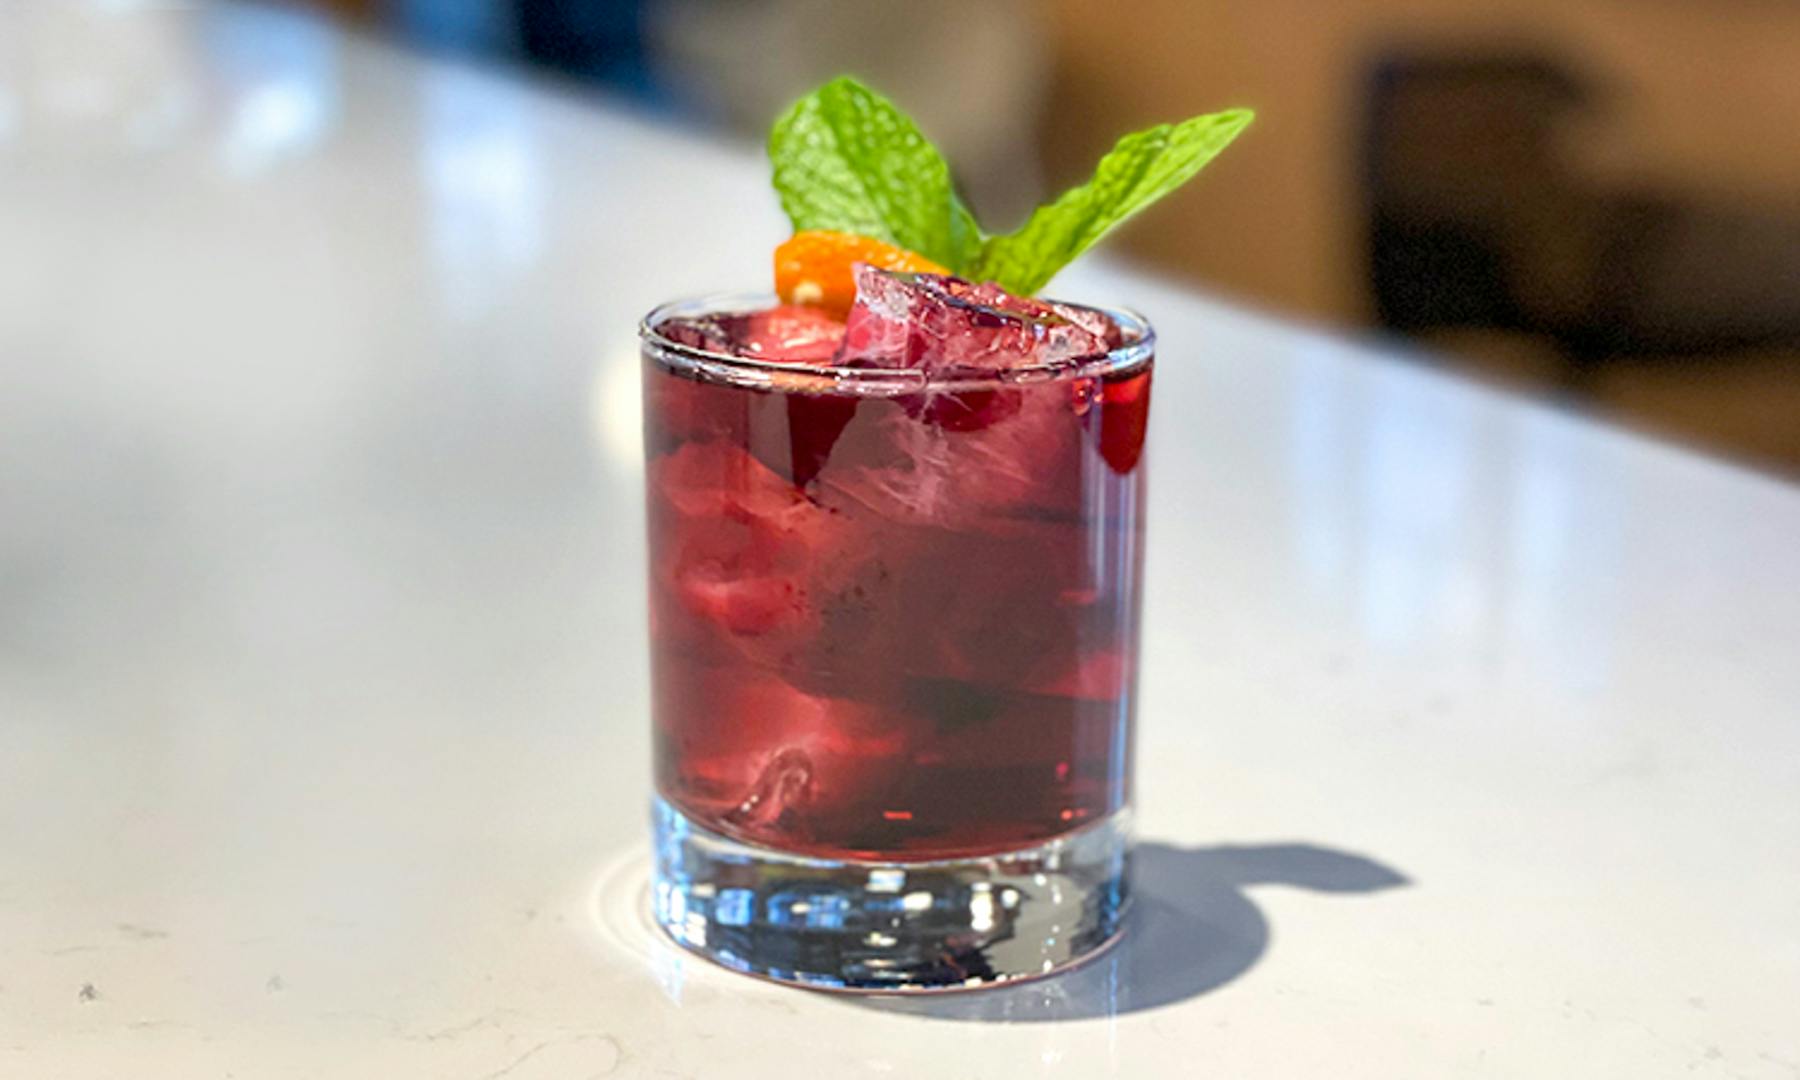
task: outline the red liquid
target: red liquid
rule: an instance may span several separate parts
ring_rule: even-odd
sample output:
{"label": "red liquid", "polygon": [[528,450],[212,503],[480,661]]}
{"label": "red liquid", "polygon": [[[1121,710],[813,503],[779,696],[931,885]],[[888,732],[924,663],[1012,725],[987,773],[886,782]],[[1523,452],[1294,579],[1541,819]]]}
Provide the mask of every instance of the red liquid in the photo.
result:
{"label": "red liquid", "polygon": [[659,793],[700,825],[751,843],[819,856],[920,860],[1025,848],[1106,816],[1127,801],[1142,547],[1142,446],[1149,402],[1149,363],[1103,379],[1075,378],[944,395],[785,391],[712,382],[666,367],[647,352],[645,382],[655,765]]}

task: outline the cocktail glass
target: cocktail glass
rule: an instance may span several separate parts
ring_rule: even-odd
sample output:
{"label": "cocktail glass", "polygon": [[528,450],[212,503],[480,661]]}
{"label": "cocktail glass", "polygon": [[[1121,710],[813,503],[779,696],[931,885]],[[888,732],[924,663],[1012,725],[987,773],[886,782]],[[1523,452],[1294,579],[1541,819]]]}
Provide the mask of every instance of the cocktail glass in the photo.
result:
{"label": "cocktail glass", "polygon": [[767,296],[665,304],[642,322],[655,760],[655,919],[677,943],[736,970],[813,987],[897,991],[972,987],[1047,974],[1096,954],[1119,935],[1129,899],[1126,871],[1143,537],[1144,446],[1154,345],[1151,326],[1132,313],[1105,311],[1120,344],[1103,355],[984,372],[829,366],[764,360],[685,343],[668,330],[694,318],[723,322],[773,305]]}

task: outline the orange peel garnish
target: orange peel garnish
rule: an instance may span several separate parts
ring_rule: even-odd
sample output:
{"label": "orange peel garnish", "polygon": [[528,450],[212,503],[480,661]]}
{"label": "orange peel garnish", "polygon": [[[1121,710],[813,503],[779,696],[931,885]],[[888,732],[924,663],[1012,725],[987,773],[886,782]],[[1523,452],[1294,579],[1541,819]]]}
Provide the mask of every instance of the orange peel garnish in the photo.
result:
{"label": "orange peel garnish", "polygon": [[841,319],[846,316],[855,299],[854,264],[864,262],[883,269],[910,272],[948,273],[946,269],[916,253],[876,239],[846,232],[811,230],[799,232],[776,248],[774,258],[776,290],[783,301],[818,307]]}

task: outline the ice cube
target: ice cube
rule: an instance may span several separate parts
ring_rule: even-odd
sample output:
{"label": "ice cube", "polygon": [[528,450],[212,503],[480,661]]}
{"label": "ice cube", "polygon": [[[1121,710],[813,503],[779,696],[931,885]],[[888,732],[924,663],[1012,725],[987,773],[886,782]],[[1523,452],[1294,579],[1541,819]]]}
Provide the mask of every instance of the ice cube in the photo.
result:
{"label": "ice cube", "polygon": [[717,442],[688,444],[651,462],[649,480],[659,497],[652,502],[653,513],[669,515],[660,531],[672,541],[656,553],[659,575],[689,611],[718,624],[734,635],[759,635],[806,622],[804,571],[820,546],[830,546],[840,523],[834,515],[809,501],[744,449]]}
{"label": "ice cube", "polygon": [[915,629],[905,663],[910,673],[929,677],[980,681],[990,686],[1019,688],[1030,685],[1049,669],[1061,670],[1073,661],[1075,652],[1093,636],[1089,611],[1062,603],[1058,591],[1046,587],[1046,582],[1081,582],[1090,579],[1086,535],[1071,522],[1015,520],[989,523],[986,528],[962,530],[941,540],[931,555],[942,566],[945,583],[914,584],[908,595],[929,592],[928,614]]}
{"label": "ice cube", "polygon": [[862,670],[883,651],[898,646],[892,626],[880,614],[896,605],[897,561],[905,557],[906,539],[876,534],[851,516],[814,502],[744,449],[720,443],[691,443],[651,462],[653,533],[664,538],[653,553],[660,591],[677,601],[668,615],[670,637],[703,639],[701,646],[726,648],[771,669],[789,672],[809,690],[832,691],[834,675]]}
{"label": "ice cube", "polygon": [[719,313],[669,319],[657,327],[664,338],[689,347],[749,358],[792,363],[827,364],[836,353],[844,333],[845,325],[820,309],[803,305],[783,305],[752,312]]}
{"label": "ice cube", "polygon": [[[1024,366],[1061,364],[1108,352],[1110,321],[1097,313],[1069,309],[947,275],[896,273],[858,266],[858,300],[849,317],[838,364],[920,370],[932,380],[922,390],[896,398],[907,417],[889,419],[891,451],[873,474],[841,477],[843,490],[863,489],[863,502],[900,510],[898,516],[939,516],[956,501],[970,510],[1006,510],[1028,499],[1067,462],[1069,399],[1051,388],[982,384],[983,378]],[[973,380],[952,386],[951,379]]]}
{"label": "ice cube", "polygon": [[840,365],[976,373],[1001,371],[1025,366],[1052,365],[1106,353],[1110,347],[1101,316],[1009,294],[995,285],[974,283],[949,275],[882,271],[865,263],[855,267],[858,295],[847,321],[837,361]]}
{"label": "ice cube", "polygon": [[839,439],[815,484],[820,503],[830,508],[857,506],[902,523],[954,527],[981,520],[1000,521],[1022,514],[1061,516],[1079,509],[1083,419],[1074,413],[1066,388],[1054,383],[1014,388],[972,392],[993,397],[978,401],[969,393],[916,395],[865,402],[857,420]]}
{"label": "ice cube", "polygon": [[816,823],[851,813],[866,801],[879,806],[882,791],[902,778],[895,766],[920,726],[903,713],[800,690],[777,675],[741,665],[685,668],[682,678],[659,686],[661,716],[674,719],[684,752],[673,758],[678,774],[665,778],[678,789],[702,794],[735,831],[776,841],[803,841],[814,835]]}

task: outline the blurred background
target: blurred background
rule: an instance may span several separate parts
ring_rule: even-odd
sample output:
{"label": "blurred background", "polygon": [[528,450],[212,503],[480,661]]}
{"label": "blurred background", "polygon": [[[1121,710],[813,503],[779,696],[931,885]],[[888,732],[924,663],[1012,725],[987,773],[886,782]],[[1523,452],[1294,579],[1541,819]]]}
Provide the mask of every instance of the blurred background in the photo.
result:
{"label": "blurred background", "polygon": [[[967,198],[990,229],[1010,229],[1039,201],[1080,180],[1122,131],[1233,105],[1254,105],[1260,117],[1241,145],[1108,244],[1108,251],[1239,302],[1404,349],[1419,362],[1498,383],[1792,477],[1800,470],[1800,0],[1217,0],[1207,5],[1166,0],[906,0],[291,0],[379,39],[631,107],[667,122],[759,143],[771,118],[799,93],[841,70],[858,73],[903,103],[949,154]],[[153,92],[178,49],[56,14],[56,2],[37,6],[35,47],[0,32],[0,82],[45,64],[61,115],[105,110],[71,56],[132,74],[145,96],[129,137],[149,145],[180,120],[181,101]],[[228,165],[246,175],[320,137],[334,103],[274,83],[246,97]],[[281,34],[248,34],[224,53],[275,70],[326,62],[302,18]],[[24,116],[0,91],[0,138]],[[229,77],[262,86],[258,73],[228,68]]]}
{"label": "blurred background", "polygon": [[1790,475],[1800,474],[1800,34],[1800,1],[1776,0],[1237,0],[1200,4],[1169,0],[1014,0],[845,3],[828,0],[315,0],[341,17],[413,47],[529,67],[753,140],[788,100],[837,71],[855,71],[903,102],[950,155],[969,200],[989,228],[1009,228],[1045,195],[1080,179],[1120,132],[1240,103],[1260,110],[1246,144],[1113,243],[1112,250],[1241,301],[1331,327],[1407,338],[1425,362],[1495,380]]}

